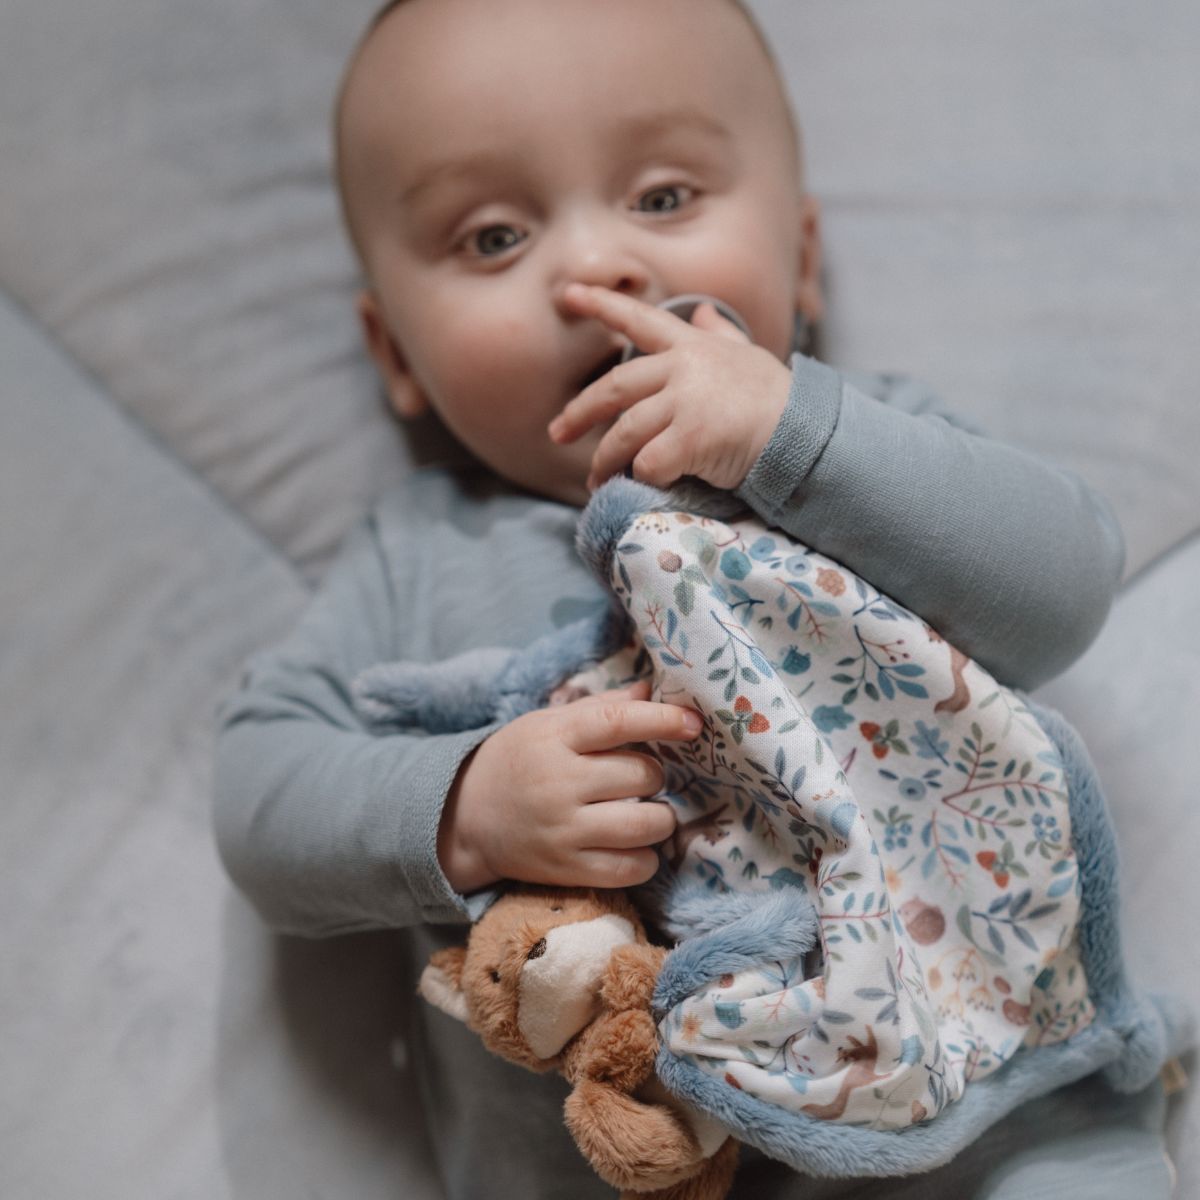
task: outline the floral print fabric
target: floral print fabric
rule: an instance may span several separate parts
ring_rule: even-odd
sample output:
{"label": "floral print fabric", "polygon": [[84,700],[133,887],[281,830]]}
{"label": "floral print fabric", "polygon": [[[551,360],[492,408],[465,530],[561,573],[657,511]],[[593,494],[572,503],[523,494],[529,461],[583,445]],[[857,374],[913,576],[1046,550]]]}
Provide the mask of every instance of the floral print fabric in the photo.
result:
{"label": "floral print fabric", "polygon": [[706,716],[705,734],[691,745],[657,744],[679,825],[668,852],[673,869],[719,890],[805,889],[819,916],[820,950],[716,978],[671,1010],[659,1029],[667,1047],[730,1084],[786,1109],[878,1129],[897,1129],[930,1118],[1023,1048],[1068,1039],[1093,1016],[1075,937],[1079,892],[1063,766],[1055,748],[1021,700],[917,618],[844,568],[752,518],[726,523],[685,513],[653,512],[636,517],[614,550],[611,584],[636,625],[636,645],[567,685],[573,692],[649,673],[657,698],[695,706]]}

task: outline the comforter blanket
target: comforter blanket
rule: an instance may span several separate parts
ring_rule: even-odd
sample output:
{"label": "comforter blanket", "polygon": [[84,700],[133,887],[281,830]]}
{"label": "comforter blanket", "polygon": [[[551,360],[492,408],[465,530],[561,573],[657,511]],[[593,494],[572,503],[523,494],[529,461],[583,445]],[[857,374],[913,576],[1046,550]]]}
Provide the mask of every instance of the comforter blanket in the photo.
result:
{"label": "comforter blanket", "polygon": [[355,681],[359,709],[380,733],[416,725],[440,732],[503,721],[541,705],[650,677],[656,698],[695,707],[705,716],[705,732],[694,743],[653,745],[667,772],[662,798],[676,807],[678,824],[657,878],[641,897],[652,919],[676,940],[658,981],[659,1077],[676,1095],[720,1120],[737,1137],[810,1174],[889,1175],[928,1169],[945,1161],[1018,1103],[1101,1068],[1118,1090],[1138,1090],[1192,1040],[1192,1016],[1170,997],[1141,997],[1126,978],[1119,944],[1115,845],[1095,771],[1080,741],[1062,717],[998,682],[920,619],[839,564],[720,501],[696,502],[618,478],[598,491],[580,519],[578,548],[612,591],[613,610],[548,636],[532,646],[429,665],[382,664]]}

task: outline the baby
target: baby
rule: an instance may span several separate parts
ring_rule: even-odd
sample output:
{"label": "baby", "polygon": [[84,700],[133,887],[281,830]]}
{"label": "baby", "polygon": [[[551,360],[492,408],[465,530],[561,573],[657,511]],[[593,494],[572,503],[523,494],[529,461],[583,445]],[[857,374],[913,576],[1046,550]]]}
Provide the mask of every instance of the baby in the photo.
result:
{"label": "baby", "polygon": [[[615,888],[647,881],[676,822],[668,804],[621,802],[660,791],[662,766],[629,744],[696,737],[700,718],[687,708],[650,702],[646,685],[531,713],[497,730],[372,738],[354,712],[348,684],[365,666],[396,659],[438,660],[479,646],[519,646],[608,602],[572,547],[577,511],[597,484],[620,470],[664,488],[686,476],[734,493],[765,520],[846,565],[921,616],[1003,682],[1028,689],[1062,669],[1088,645],[1104,620],[1123,565],[1122,539],[1104,504],[1074,476],[974,433],[920,386],[896,378],[838,372],[796,351],[796,329],[823,315],[818,205],[804,185],[798,138],[783,88],[760,33],[736,0],[400,0],[375,19],[349,65],[336,111],[339,193],[366,284],[357,304],[366,342],[395,412],[408,420],[431,409],[480,465],[419,472],[356,532],[298,628],[280,648],[257,657],[225,712],[218,757],[217,835],[227,869],[274,929],[317,936],[373,928],[413,928],[412,960],[428,957],[431,923],[462,922],[479,913],[484,888],[501,880]],[[544,1195],[558,1171],[572,1197],[597,1188],[560,1133],[540,1082],[511,1074],[445,1025],[431,1024],[417,1043],[435,1145],[466,1133],[441,1164],[451,1195]],[[749,336],[703,304],[688,323],[656,305],[684,292],[718,297],[743,317]],[[516,1111],[536,1129],[536,1148],[514,1156],[505,1129]],[[643,353],[621,363],[630,341]]]}

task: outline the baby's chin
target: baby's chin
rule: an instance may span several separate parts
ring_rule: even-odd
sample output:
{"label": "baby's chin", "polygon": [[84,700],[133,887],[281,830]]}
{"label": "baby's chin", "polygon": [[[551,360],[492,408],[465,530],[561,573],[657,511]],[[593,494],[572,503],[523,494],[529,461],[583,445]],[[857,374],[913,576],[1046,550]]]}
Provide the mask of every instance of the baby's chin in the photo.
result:
{"label": "baby's chin", "polygon": [[587,504],[591,496],[586,484],[590,469],[592,457],[602,435],[602,430],[593,430],[576,442],[566,446],[556,446],[548,441],[547,452],[516,456],[502,464],[482,456],[491,468],[512,483],[544,498],[582,508]]}

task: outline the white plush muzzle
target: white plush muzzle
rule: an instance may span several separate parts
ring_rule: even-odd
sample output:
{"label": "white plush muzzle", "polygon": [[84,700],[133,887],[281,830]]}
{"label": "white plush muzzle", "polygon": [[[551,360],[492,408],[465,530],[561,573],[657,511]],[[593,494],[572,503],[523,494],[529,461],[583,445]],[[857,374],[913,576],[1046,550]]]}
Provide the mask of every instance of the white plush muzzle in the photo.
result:
{"label": "white plush muzzle", "polygon": [[635,941],[634,930],[629,921],[612,913],[592,920],[555,927],[546,934],[544,953],[527,961],[521,972],[518,994],[518,1025],[521,1033],[534,1054],[543,1059],[552,1058],[596,1016],[599,1010],[598,994],[604,970],[613,951],[618,947]]}

